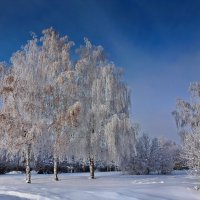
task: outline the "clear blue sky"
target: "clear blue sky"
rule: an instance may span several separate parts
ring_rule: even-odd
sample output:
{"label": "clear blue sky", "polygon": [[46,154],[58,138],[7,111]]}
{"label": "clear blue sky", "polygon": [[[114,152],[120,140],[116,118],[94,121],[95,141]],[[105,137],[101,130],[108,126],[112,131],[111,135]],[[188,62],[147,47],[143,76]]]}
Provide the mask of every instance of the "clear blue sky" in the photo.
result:
{"label": "clear blue sky", "polygon": [[181,97],[187,100],[189,95],[188,90],[189,83],[200,79],[200,1],[196,0],[0,0],[0,60],[4,60],[8,61],[11,54],[20,48],[30,37],[30,30],[39,35],[42,29],[52,26],[56,29],[63,35],[68,35],[78,45],[83,42],[83,37],[87,37],[95,44],[101,44],[105,49],[110,60],[114,61],[117,65],[124,68],[126,81],[132,90],[132,109],[133,119],[137,121],[141,124],[143,130],[151,135],[163,135],[174,140],[178,140],[175,123],[171,113],[175,108],[175,102],[177,97]]}

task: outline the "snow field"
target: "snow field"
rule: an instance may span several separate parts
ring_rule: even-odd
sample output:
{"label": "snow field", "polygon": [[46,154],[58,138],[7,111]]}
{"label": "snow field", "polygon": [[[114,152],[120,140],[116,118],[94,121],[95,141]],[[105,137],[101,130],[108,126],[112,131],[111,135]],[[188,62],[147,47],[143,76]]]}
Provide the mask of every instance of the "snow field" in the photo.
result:
{"label": "snow field", "polygon": [[60,182],[53,181],[53,175],[42,175],[32,174],[32,183],[30,184],[25,183],[23,174],[14,173],[0,176],[0,199],[3,200],[2,195],[6,195],[5,200],[13,199],[13,197],[25,199],[36,200],[94,200],[134,200],[200,200],[200,192],[193,189],[196,185],[200,185],[200,179],[183,174],[177,175],[145,175],[147,176],[123,175],[118,172],[111,172],[107,173],[96,173],[96,179],[92,180],[88,179],[89,173],[59,174]]}

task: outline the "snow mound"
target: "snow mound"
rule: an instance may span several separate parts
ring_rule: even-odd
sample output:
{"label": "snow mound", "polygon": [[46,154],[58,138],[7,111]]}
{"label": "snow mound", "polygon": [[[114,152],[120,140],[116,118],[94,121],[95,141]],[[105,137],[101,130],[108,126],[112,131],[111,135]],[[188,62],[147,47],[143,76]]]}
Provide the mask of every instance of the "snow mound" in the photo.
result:
{"label": "snow mound", "polygon": [[20,171],[12,171],[5,174],[8,174],[13,175],[18,174],[22,174],[22,172]]}
{"label": "snow mound", "polygon": [[139,179],[141,180],[136,180],[132,181],[132,184],[163,184],[164,182],[165,181],[161,181],[153,179]]}
{"label": "snow mound", "polygon": [[100,199],[104,199],[109,200],[109,199],[113,199],[117,200],[115,199],[131,200],[138,200],[140,199],[132,197],[126,196],[124,195],[123,197],[122,194],[121,194],[117,192],[99,191],[101,192],[86,191],[86,193],[91,194],[96,198]]}
{"label": "snow mound", "polygon": [[3,195],[13,196],[23,198],[25,198],[29,200],[52,200],[52,199],[39,195],[29,194],[31,193],[25,193],[14,191],[6,191],[0,190],[0,194]]}

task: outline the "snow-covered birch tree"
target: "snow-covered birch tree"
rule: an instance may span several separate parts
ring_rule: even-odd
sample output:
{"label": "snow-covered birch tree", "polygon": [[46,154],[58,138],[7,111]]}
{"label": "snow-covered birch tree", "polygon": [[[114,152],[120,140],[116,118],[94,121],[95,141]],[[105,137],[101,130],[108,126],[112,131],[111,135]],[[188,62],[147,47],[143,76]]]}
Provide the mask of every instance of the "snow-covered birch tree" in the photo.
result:
{"label": "snow-covered birch tree", "polygon": [[38,126],[39,118],[38,114],[41,107],[38,100],[40,98],[40,94],[38,77],[38,69],[34,62],[34,60],[38,58],[38,49],[36,44],[37,40],[33,39],[20,51],[16,52],[11,59],[11,68],[10,68],[2,81],[1,88],[1,94],[3,101],[3,105],[1,111],[5,118],[5,123],[4,123],[7,136],[6,137],[7,148],[13,153],[17,151],[23,151],[25,155],[26,165],[26,179],[27,183],[31,183],[30,164],[30,160],[32,148],[32,145],[37,137],[35,130]]}
{"label": "snow-covered birch tree", "polygon": [[43,31],[43,36],[40,40],[42,43],[39,60],[41,72],[42,85],[43,89],[42,91],[43,95],[41,99],[44,110],[42,117],[46,124],[49,132],[49,136],[52,140],[52,148],[54,160],[54,179],[58,181],[58,164],[62,159],[66,158],[66,155],[69,150],[68,145],[70,142],[70,140],[73,136],[71,128],[77,126],[77,121],[78,117],[81,107],[79,100],[76,95],[77,93],[77,85],[76,81],[77,79],[76,74],[72,67],[69,51],[73,43],[66,37],[60,37],[59,33],[51,28]]}
{"label": "snow-covered birch tree", "polygon": [[84,153],[83,157],[88,157],[90,165],[91,178],[94,178],[94,160],[99,160],[108,162],[114,161],[118,165],[122,163],[118,162],[123,158],[127,158],[134,154],[134,140],[135,138],[129,114],[130,102],[130,94],[125,84],[121,80],[121,71],[115,67],[113,63],[110,63],[106,60],[102,46],[93,46],[86,38],[85,42],[85,46],[81,46],[78,51],[80,58],[76,64],[76,69],[79,76],[80,97],[83,107],[83,113],[84,118],[82,122],[83,129],[82,134],[82,138]]}
{"label": "snow-covered birch tree", "polygon": [[200,169],[200,153],[199,149],[200,143],[199,144],[200,138],[200,83],[196,82],[191,84],[189,89],[190,91],[190,101],[188,102],[181,99],[178,99],[176,105],[176,111],[173,112],[178,130],[178,132],[182,140],[182,144],[183,150],[182,157],[187,160],[187,165],[191,168],[198,170]]}

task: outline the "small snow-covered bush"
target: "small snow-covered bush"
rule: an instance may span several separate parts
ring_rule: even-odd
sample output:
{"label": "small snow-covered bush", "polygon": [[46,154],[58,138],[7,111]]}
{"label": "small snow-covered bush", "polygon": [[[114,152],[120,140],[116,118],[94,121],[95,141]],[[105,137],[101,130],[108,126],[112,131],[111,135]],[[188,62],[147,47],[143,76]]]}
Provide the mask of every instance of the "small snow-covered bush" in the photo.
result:
{"label": "small snow-covered bush", "polygon": [[171,173],[175,165],[176,158],[178,149],[179,149],[178,145],[177,145],[171,141],[161,138],[155,138],[151,139],[148,135],[144,134],[137,138],[136,149],[137,153],[135,157],[133,157],[128,169],[132,174],[145,174],[154,173],[163,174],[167,174]]}

